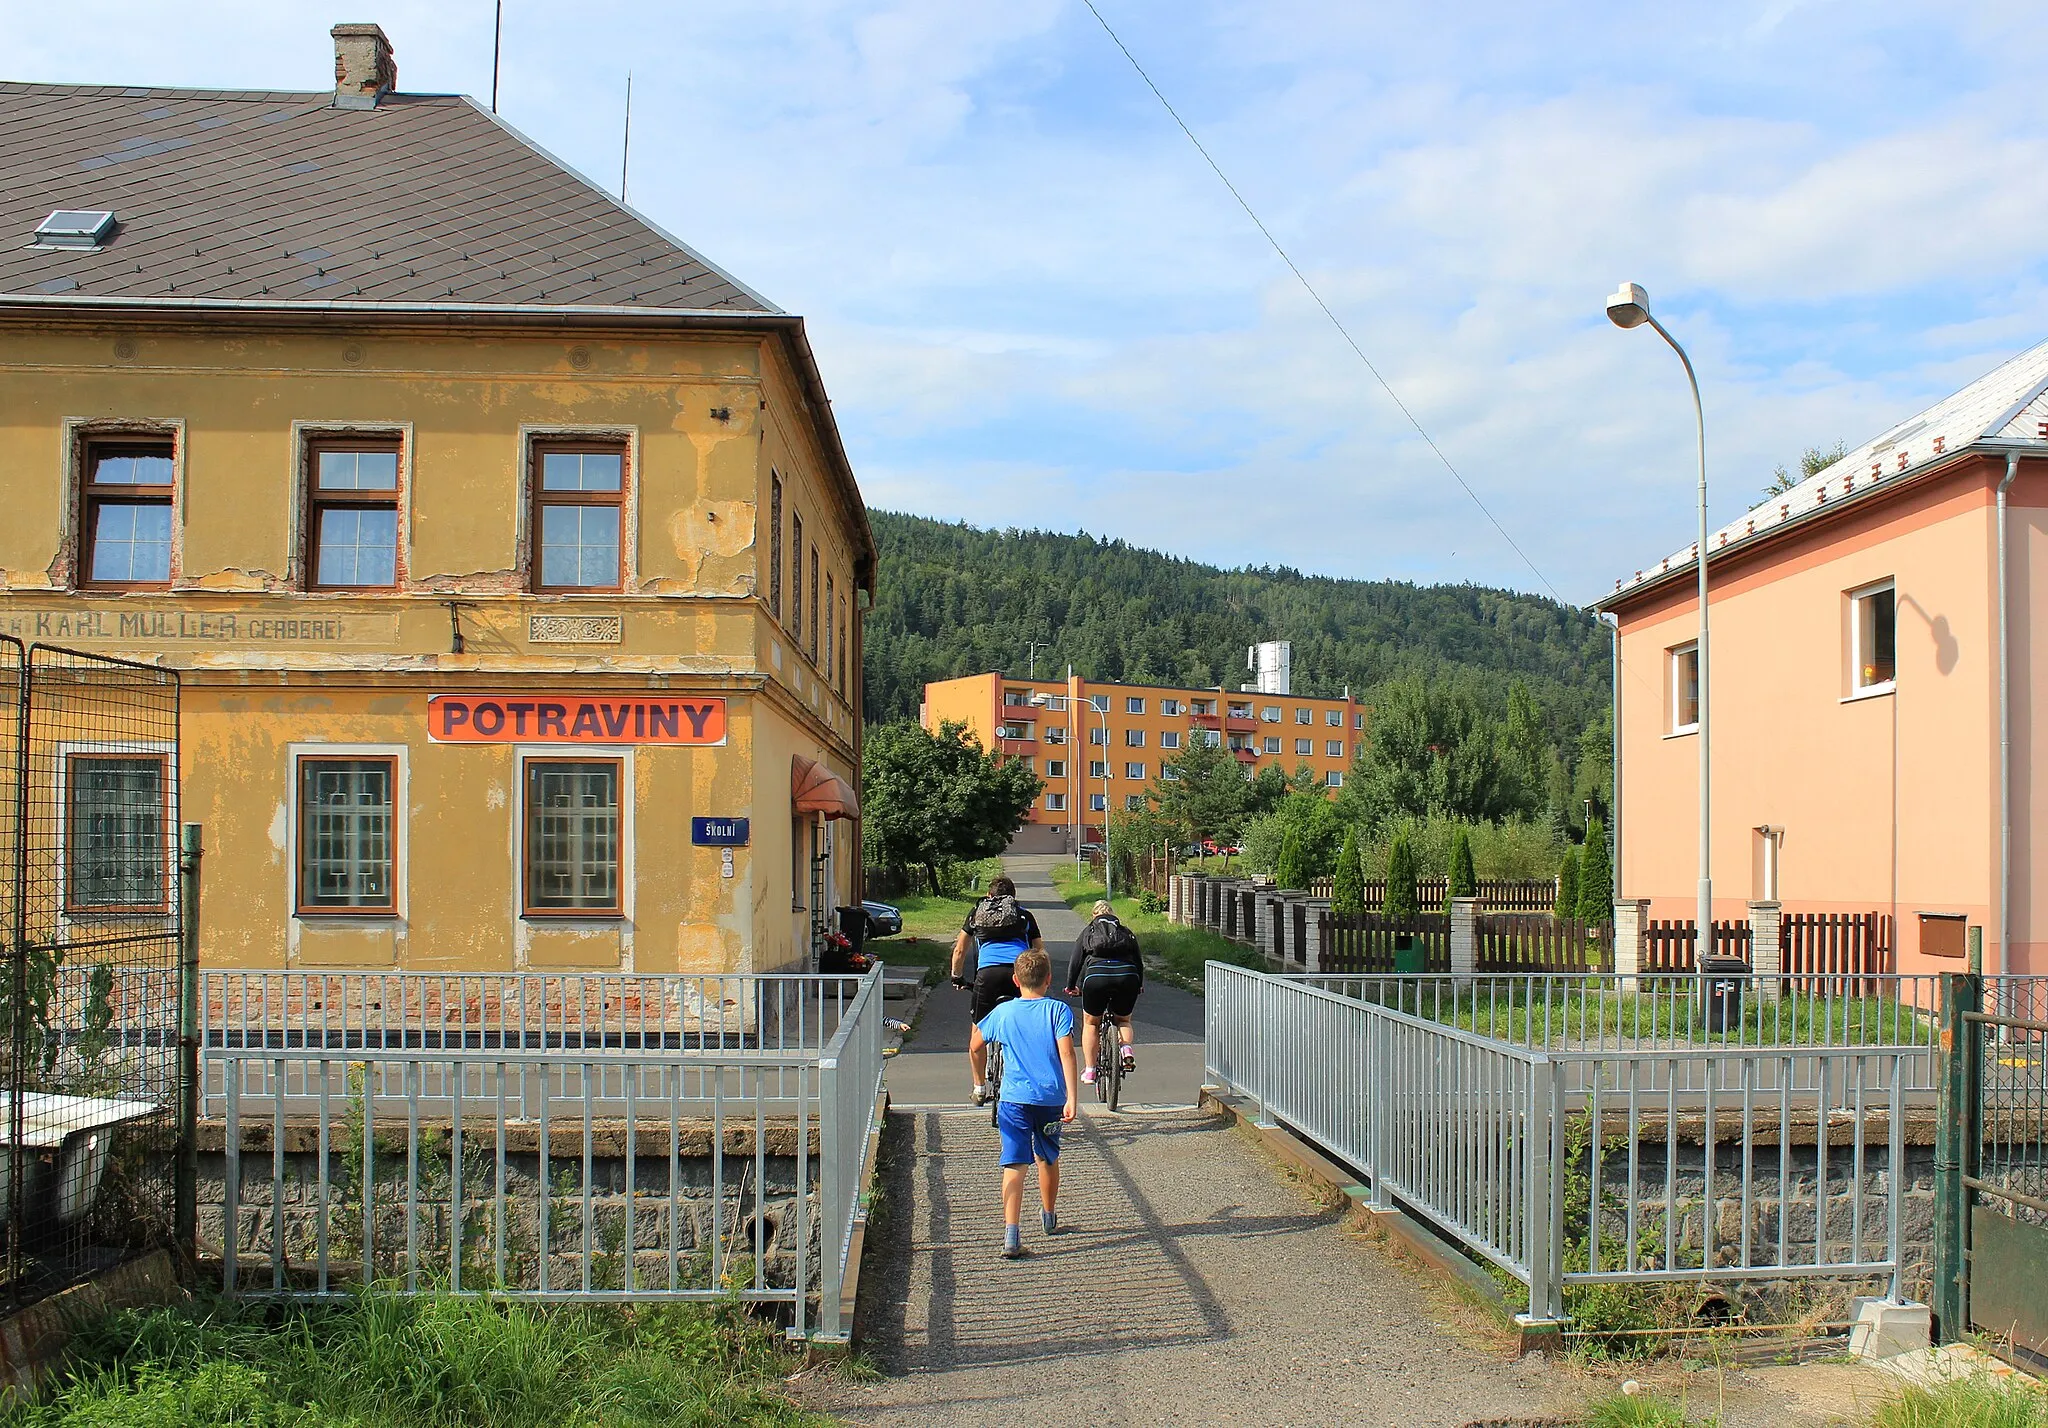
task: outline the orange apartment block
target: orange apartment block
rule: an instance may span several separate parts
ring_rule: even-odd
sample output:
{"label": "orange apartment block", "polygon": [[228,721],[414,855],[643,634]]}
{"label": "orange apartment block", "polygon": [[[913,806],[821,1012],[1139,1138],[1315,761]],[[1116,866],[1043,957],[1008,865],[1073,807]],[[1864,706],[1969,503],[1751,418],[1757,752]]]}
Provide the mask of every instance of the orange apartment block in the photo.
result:
{"label": "orange apartment block", "polygon": [[[1899,971],[1960,970],[1968,925],[1982,926],[1986,970],[2048,974],[2048,721],[2038,716],[2048,680],[2048,344],[2039,345],[1709,536],[1708,737],[1712,738],[1712,864],[1716,919],[1743,919],[1746,903],[1781,904],[1786,911],[1878,912],[1895,917]],[[1620,646],[1619,891],[1650,902],[1652,918],[1693,918],[1697,851],[1698,658],[1694,547],[1623,579],[1598,607],[1618,618]]]}
{"label": "orange apartment block", "polygon": [[1251,776],[1268,765],[1291,774],[1306,763],[1329,790],[1342,787],[1369,710],[1355,699],[1097,682],[1080,679],[1017,679],[989,673],[926,684],[921,722],[934,733],[945,722],[962,722],[983,744],[1009,758],[1025,758],[1047,785],[1010,846],[1012,852],[1061,852],[1103,836],[1108,810],[1140,807],[1161,771],[1195,737],[1229,747]]}

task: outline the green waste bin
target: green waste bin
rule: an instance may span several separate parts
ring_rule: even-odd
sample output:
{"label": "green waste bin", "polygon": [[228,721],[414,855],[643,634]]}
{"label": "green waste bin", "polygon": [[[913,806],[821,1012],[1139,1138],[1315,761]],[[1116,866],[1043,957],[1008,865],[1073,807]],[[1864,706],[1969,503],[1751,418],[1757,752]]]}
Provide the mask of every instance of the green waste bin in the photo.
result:
{"label": "green waste bin", "polygon": [[1426,969],[1426,949],[1411,935],[1396,936],[1394,952],[1394,969],[1397,974],[1422,974]]}

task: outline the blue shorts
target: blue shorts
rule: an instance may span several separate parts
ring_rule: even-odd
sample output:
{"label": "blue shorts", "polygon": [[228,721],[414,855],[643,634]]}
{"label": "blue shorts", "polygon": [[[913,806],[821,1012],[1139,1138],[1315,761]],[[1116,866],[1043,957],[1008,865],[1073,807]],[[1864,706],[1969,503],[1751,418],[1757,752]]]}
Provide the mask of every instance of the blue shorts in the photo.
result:
{"label": "blue shorts", "polygon": [[1001,1140],[1001,1163],[1005,1168],[1026,1166],[1035,1160],[1054,1164],[1059,1158],[1064,1105],[1036,1106],[1004,1101],[998,1105],[997,1124]]}

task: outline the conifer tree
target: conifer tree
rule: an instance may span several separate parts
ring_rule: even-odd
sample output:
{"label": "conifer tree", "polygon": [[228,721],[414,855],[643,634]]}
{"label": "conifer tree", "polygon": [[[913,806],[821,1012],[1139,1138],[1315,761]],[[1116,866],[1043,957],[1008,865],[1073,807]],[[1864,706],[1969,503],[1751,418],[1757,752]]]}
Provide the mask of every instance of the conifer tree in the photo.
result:
{"label": "conifer tree", "polygon": [[1558,890],[1555,915],[1561,918],[1575,918],[1578,912],[1579,894],[1579,858],[1577,850],[1568,847],[1563,856],[1558,877]]}
{"label": "conifer tree", "polygon": [[1604,923],[1611,920],[1614,893],[1606,831],[1601,819],[1595,818],[1588,822],[1586,839],[1578,874],[1577,916],[1584,923]]}
{"label": "conifer tree", "polygon": [[1477,881],[1469,834],[1465,828],[1459,827],[1453,834],[1450,853],[1447,883],[1447,899],[1477,896]]}
{"label": "conifer tree", "polygon": [[1393,835],[1389,845],[1386,890],[1381,912],[1388,918],[1411,919],[1418,915],[1417,869],[1415,857],[1405,829],[1399,829]]}
{"label": "conifer tree", "polygon": [[1285,834],[1275,868],[1276,882],[1280,888],[1306,890],[1310,881],[1310,872],[1299,832],[1290,828]]}
{"label": "conifer tree", "polygon": [[1333,880],[1332,912],[1340,916],[1356,916],[1365,913],[1363,866],[1355,828],[1347,828],[1339,854]]}

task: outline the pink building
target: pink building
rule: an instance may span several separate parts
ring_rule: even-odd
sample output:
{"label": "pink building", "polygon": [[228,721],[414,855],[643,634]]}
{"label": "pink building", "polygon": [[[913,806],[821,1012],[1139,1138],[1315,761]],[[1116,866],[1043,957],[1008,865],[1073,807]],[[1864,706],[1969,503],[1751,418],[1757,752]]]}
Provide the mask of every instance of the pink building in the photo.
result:
{"label": "pink building", "polygon": [[[1899,971],[1959,970],[1966,924],[1984,928],[1985,970],[2048,973],[2048,876],[2035,875],[2035,853],[2048,857],[2048,718],[2035,717],[2048,674],[2048,343],[2023,354],[1709,537],[1712,868],[1716,919],[1743,919],[1750,901],[1781,901],[1787,912],[1880,912],[1895,919]],[[1696,550],[1691,546],[1626,579],[1597,607],[1619,621],[1619,887],[1624,897],[1651,900],[1650,917],[1691,920],[1696,910],[1698,791]]]}

